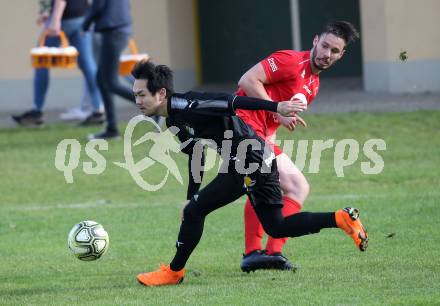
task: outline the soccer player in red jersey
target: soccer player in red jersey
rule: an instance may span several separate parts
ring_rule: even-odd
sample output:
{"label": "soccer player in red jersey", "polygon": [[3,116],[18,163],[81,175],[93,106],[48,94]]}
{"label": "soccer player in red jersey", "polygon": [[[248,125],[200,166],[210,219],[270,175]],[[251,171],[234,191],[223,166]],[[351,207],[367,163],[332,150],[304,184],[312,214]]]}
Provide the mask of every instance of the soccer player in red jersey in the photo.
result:
{"label": "soccer player in red jersey", "polygon": [[[239,82],[238,95],[253,97],[274,101],[298,100],[305,104],[309,105],[317,95],[320,83],[319,76],[321,72],[331,67],[344,55],[347,45],[359,37],[358,32],[350,22],[338,21],[327,25],[322,33],[314,37],[312,50],[308,51],[282,50],[273,53],[247,71],[241,78]],[[277,129],[281,124],[293,132],[298,123],[306,127],[304,120],[299,116],[287,118],[277,114],[260,110],[238,110],[236,114],[255,130],[257,134],[273,146],[277,161],[284,205],[282,212],[284,216],[292,215],[300,211],[309,193],[310,188],[306,178],[287,155],[274,143]],[[270,269],[291,270],[296,268],[282,255],[282,249],[288,238],[274,238],[269,236],[264,251],[261,243],[264,233],[263,227],[259,221],[249,199],[247,199],[244,210],[245,226],[245,252],[241,265],[241,269],[246,272],[254,271],[260,269]]]}

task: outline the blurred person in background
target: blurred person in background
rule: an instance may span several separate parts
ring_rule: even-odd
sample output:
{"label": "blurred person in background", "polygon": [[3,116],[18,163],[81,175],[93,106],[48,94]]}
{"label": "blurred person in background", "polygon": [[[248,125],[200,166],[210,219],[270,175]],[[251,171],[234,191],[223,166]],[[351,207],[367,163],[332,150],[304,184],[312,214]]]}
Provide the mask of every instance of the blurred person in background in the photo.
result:
{"label": "blurred person in background", "polygon": [[[93,110],[93,100],[91,95],[88,89],[87,83],[88,82],[84,81],[83,88],[81,96],[80,105],[66,110],[66,111],[60,114],[60,119],[66,121],[82,121],[89,117]],[[93,31],[89,34],[92,36],[92,46],[94,59],[95,63],[99,62],[99,54],[101,42],[100,34]],[[104,107],[101,102],[100,112],[104,114]],[[89,4],[92,1],[88,0]],[[85,35],[89,35],[88,33]]]}
{"label": "blurred person in background", "polygon": [[89,31],[90,27],[94,24],[94,30],[101,34],[101,45],[99,57],[97,80],[103,99],[107,123],[106,129],[102,132],[88,136],[89,139],[110,139],[119,137],[114,101],[114,94],[115,94],[135,104],[135,100],[131,88],[120,83],[119,78],[119,63],[120,55],[127,46],[129,39],[132,34],[132,20],[129,0],[93,0],[91,10],[87,16],[83,25],[84,31]]}
{"label": "blurred person in background", "polygon": [[[97,67],[92,55],[92,43],[90,34],[82,34],[82,27],[86,13],[89,9],[89,5],[87,0],[52,0],[46,9],[42,10],[37,20],[38,25],[44,25],[44,29],[48,34],[44,45],[51,47],[59,45],[59,37],[61,30],[65,33],[71,45],[75,47],[79,52],[78,59],[78,65],[84,76],[88,90],[92,98],[92,114],[86,119],[85,123],[103,123],[104,117],[100,109],[102,104],[99,89],[96,82]],[[49,85],[49,70],[45,68],[35,69],[34,82],[33,108],[30,110],[20,115],[13,115],[12,119],[20,125],[29,126],[38,126],[44,124],[43,111],[46,95]]]}

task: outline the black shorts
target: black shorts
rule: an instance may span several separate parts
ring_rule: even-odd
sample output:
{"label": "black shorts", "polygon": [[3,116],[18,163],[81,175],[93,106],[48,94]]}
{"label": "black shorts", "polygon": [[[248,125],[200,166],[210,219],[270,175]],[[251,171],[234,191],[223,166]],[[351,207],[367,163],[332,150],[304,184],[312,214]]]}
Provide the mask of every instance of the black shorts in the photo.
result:
{"label": "black shorts", "polygon": [[246,155],[246,164],[254,163],[260,165],[259,169],[251,173],[246,175],[236,172],[236,174],[241,176],[242,178],[245,191],[249,197],[253,206],[266,205],[283,205],[282,194],[279,180],[279,176],[275,155],[270,147],[260,138],[256,135],[255,139],[259,141],[263,149],[259,150],[249,150]]}
{"label": "black shorts", "polygon": [[[269,173],[261,173],[259,170],[249,175],[251,184],[247,186],[245,181],[246,192],[253,206],[268,205],[276,205],[283,206],[282,194],[281,191],[277,167],[276,160],[273,160],[271,170]],[[246,177],[244,175],[242,180],[247,181]]]}
{"label": "black shorts", "polygon": [[[188,211],[192,211],[194,216],[197,215],[199,219],[204,217],[213,211],[228,204],[233,202],[242,196],[247,194],[252,204],[256,208],[279,208],[283,206],[282,195],[276,161],[272,151],[273,157],[268,167],[260,167],[255,171],[247,173],[243,173],[242,168],[237,165],[239,158],[235,152],[231,152],[231,157],[227,162],[228,167],[226,172],[220,171],[214,179],[196,194],[192,196],[186,207]],[[249,150],[245,152],[246,156],[244,169],[252,169],[247,166],[251,163],[255,163],[261,166],[265,158],[264,150]],[[259,139],[257,140],[264,144],[263,140]],[[237,148],[237,146],[232,147]]]}

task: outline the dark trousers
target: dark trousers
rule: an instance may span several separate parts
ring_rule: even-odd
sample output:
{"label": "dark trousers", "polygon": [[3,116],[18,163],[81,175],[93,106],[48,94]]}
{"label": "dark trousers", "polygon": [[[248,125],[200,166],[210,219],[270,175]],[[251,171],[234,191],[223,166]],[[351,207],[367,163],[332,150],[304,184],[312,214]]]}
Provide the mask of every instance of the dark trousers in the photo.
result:
{"label": "dark trousers", "polygon": [[115,112],[114,98],[113,95],[115,94],[130,101],[135,104],[135,100],[131,88],[123,85],[119,82],[119,59],[121,54],[128,44],[129,34],[116,30],[110,31],[102,32],[102,42],[99,61],[97,77],[98,85],[102,94],[106,115],[108,131],[117,131],[117,120]]}
{"label": "dark trousers", "polygon": [[[227,173],[225,174],[219,174],[210,183],[191,199],[184,209],[183,218],[176,245],[177,251],[171,263],[171,268],[175,271],[181,270],[185,265],[191,254],[199,242],[202,236],[205,218],[210,213],[236,200],[246,193],[243,187],[243,176],[236,173]],[[273,237],[296,237],[314,233],[318,233],[321,229],[326,228],[336,227],[334,213],[316,213],[302,212],[287,217],[283,217],[282,212],[282,205],[273,205],[256,202],[260,204],[254,206],[257,215],[263,226],[265,232]]]}

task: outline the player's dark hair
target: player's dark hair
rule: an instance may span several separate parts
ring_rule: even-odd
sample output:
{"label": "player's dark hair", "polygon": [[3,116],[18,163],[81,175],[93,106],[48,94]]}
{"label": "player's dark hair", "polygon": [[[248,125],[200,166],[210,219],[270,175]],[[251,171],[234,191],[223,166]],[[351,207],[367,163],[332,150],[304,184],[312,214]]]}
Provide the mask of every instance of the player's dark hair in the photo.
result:
{"label": "player's dark hair", "polygon": [[143,79],[147,80],[147,88],[153,96],[155,94],[162,88],[165,88],[167,92],[167,98],[173,94],[173,72],[168,66],[164,65],[156,65],[152,62],[148,60],[142,60],[134,66],[131,72],[132,76],[136,79]]}
{"label": "player's dark hair", "polygon": [[345,21],[336,21],[328,23],[325,27],[324,30],[320,35],[330,33],[338,37],[342,38],[346,42],[346,46],[353,42],[357,39],[359,38],[359,34],[358,30],[354,27],[354,25],[349,22]]}

